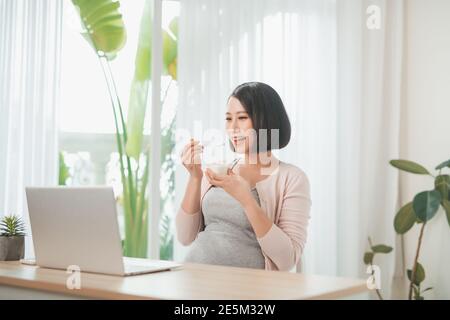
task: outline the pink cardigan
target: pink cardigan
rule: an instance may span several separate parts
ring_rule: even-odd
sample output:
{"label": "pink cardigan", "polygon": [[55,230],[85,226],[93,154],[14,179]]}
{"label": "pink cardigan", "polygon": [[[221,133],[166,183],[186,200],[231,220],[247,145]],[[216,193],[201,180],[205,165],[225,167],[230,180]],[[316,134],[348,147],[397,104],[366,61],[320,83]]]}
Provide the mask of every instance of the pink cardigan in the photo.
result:
{"label": "pink cardigan", "polygon": [[[311,201],[309,180],[304,172],[294,165],[279,161],[279,165],[273,174],[255,185],[260,198],[261,207],[274,223],[267,233],[262,238],[257,238],[265,258],[265,270],[273,270],[288,271],[298,264],[306,242],[307,234],[307,228],[310,216]],[[190,245],[204,228],[203,215],[201,210],[193,214],[186,213],[180,206],[176,218],[177,239],[184,245]],[[201,185],[201,203],[205,194],[212,186],[204,176]]]}

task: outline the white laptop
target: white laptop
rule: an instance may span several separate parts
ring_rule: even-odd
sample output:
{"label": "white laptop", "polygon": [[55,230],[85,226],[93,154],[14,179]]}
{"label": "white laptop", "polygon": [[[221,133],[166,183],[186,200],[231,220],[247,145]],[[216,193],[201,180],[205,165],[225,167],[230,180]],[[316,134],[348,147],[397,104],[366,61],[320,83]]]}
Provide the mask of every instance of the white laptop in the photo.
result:
{"label": "white laptop", "polygon": [[112,187],[26,187],[26,193],[35,252],[36,264],[41,267],[60,269],[66,270],[75,266],[82,272],[89,272],[116,275],[135,275],[173,269],[182,265],[174,262],[154,260],[123,258],[115,200]]}

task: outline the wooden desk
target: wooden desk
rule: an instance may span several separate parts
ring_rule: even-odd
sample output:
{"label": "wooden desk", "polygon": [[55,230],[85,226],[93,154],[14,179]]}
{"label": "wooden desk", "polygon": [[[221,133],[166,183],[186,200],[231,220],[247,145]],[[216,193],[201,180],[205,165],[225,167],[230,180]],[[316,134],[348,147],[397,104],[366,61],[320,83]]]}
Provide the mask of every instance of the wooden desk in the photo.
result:
{"label": "wooden desk", "polygon": [[9,290],[14,291],[18,287],[30,291],[30,298],[39,293],[46,292],[56,293],[61,297],[73,296],[100,299],[237,299],[334,299],[358,294],[367,291],[365,280],[349,279],[249,269],[197,264],[186,264],[174,270],[130,277],[122,277],[85,273],[81,273],[81,288],[71,290],[66,287],[66,282],[69,274],[62,270],[45,269],[34,266],[23,265],[18,262],[8,262],[0,261],[0,288],[4,299]]}

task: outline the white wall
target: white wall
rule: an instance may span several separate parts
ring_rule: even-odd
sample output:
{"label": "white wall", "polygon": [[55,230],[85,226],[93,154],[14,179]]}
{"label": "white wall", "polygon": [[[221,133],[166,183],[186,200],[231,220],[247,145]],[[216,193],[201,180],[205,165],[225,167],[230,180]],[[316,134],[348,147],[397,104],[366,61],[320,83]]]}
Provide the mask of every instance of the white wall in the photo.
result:
{"label": "white wall", "polygon": [[[404,106],[401,157],[419,162],[431,170],[439,163],[450,158],[450,0],[406,0],[406,29],[404,88]],[[431,293],[426,294],[425,298],[440,298],[450,299],[450,229],[445,216],[443,210],[428,224],[425,230],[423,247],[419,259],[424,266],[426,271],[425,287],[430,286],[435,288]],[[405,203],[411,200],[417,192],[433,189],[433,181],[431,177],[425,177],[406,174],[401,176],[401,202]],[[405,239],[406,249],[406,259],[409,269],[413,260],[417,244],[418,228],[410,232]]]}

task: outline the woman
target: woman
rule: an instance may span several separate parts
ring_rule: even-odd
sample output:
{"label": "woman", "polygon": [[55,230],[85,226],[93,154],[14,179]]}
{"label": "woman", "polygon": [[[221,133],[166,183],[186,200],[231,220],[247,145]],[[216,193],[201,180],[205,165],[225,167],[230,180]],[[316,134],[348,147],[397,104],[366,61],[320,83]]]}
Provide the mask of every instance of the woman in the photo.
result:
{"label": "woman", "polygon": [[[233,151],[243,155],[244,160],[230,166],[227,175],[218,175],[209,169],[203,173],[199,159],[203,148],[198,141],[193,140],[185,146],[181,155],[183,164],[189,173],[189,179],[183,200],[176,217],[177,238],[184,245],[193,244],[186,258],[186,262],[191,262],[273,270],[289,271],[298,263],[305,244],[311,203],[308,178],[302,170],[293,165],[277,160],[270,150],[284,147],[289,143],[291,132],[290,122],[281,99],[277,92],[267,84],[256,82],[242,84],[235,89],[228,99],[226,117],[226,129]],[[278,133],[278,141],[272,137],[274,132]],[[267,133],[266,137],[260,133]]]}

